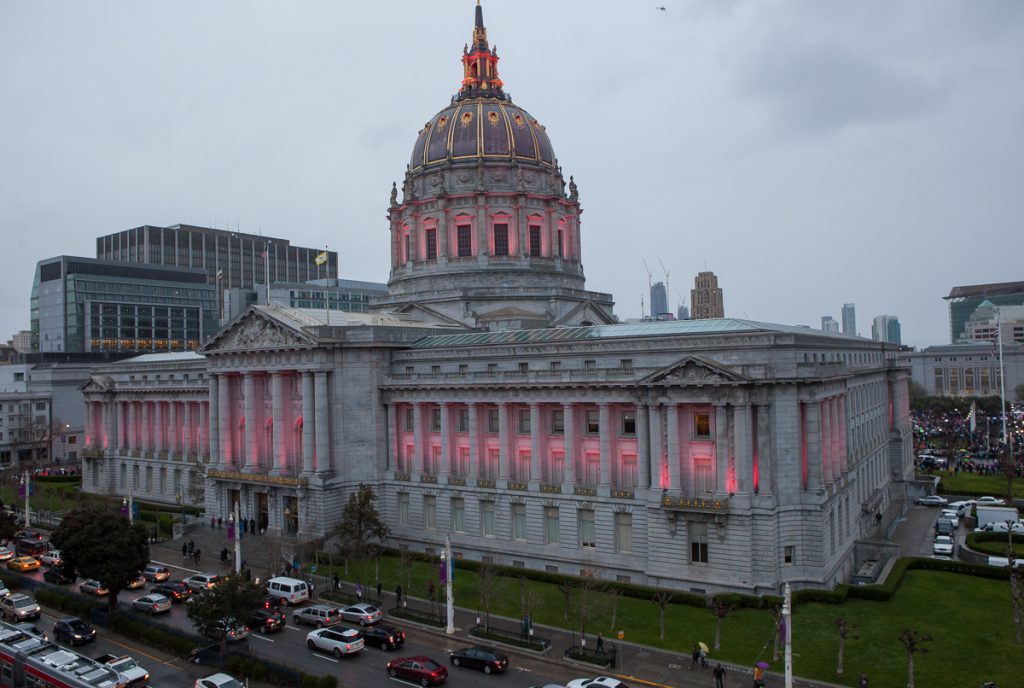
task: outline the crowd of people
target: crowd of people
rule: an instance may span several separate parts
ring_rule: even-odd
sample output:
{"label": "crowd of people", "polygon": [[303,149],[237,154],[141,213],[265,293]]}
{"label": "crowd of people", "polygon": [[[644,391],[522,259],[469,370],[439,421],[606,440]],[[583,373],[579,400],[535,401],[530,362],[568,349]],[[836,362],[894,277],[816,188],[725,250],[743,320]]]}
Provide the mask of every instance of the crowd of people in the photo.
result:
{"label": "crowd of people", "polygon": [[1005,424],[1010,443],[1003,443],[1003,420],[998,414],[988,415],[980,407],[969,407],[950,411],[922,410],[912,412],[915,462],[923,470],[956,473],[963,471],[983,475],[1003,474],[1003,461],[1012,459],[1015,477],[1024,477],[1024,432],[1020,416],[1009,413]]}

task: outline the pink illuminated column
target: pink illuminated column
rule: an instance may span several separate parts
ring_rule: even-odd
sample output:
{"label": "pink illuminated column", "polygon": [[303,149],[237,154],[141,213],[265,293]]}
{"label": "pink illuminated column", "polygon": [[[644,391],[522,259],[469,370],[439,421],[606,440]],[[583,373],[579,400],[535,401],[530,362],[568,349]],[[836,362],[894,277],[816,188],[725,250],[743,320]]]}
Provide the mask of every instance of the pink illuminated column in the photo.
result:
{"label": "pink illuminated column", "polygon": [[222,383],[220,375],[212,374],[209,377],[209,394],[208,419],[210,432],[208,449],[210,454],[210,461],[212,466],[216,467],[221,465],[222,461],[220,449],[219,428],[219,387]]}
{"label": "pink illuminated column", "polygon": [[231,393],[232,381],[229,376],[221,374],[217,376],[220,381],[217,400],[218,408],[218,436],[220,448],[220,463],[222,467],[231,466],[237,469],[241,465],[237,454],[234,450],[233,435],[233,415],[231,407]]}
{"label": "pink illuminated column", "polygon": [[539,484],[542,478],[542,462],[541,439],[542,433],[540,404],[537,402],[530,402],[531,460],[529,481],[535,486]]}
{"label": "pink illuminated column", "polygon": [[469,427],[469,464],[467,477],[472,477],[475,482],[479,477],[479,466],[480,446],[479,437],[480,433],[478,413],[479,404],[475,402],[469,402],[467,411]]}
{"label": "pink illuminated column", "polygon": [[168,404],[168,419],[167,426],[169,434],[168,449],[170,455],[174,456],[180,454],[180,447],[179,443],[180,431],[178,414],[177,409],[178,403],[171,400]]}
{"label": "pink illuminated column", "polygon": [[117,449],[120,453],[124,453],[128,447],[128,434],[129,430],[128,419],[128,402],[120,402],[117,404],[118,420]]}
{"label": "pink illuminated column", "polygon": [[387,427],[388,451],[388,463],[387,468],[394,471],[400,471],[400,467],[398,461],[397,449],[399,441],[399,436],[397,424],[397,415],[395,403],[393,402],[387,405]]}
{"label": "pink illuminated column", "polygon": [[148,452],[152,451],[152,411],[150,403],[143,401],[141,404],[141,426],[140,430],[141,440],[140,442],[143,452]]}
{"label": "pink illuminated column", "polygon": [[498,409],[499,425],[498,432],[499,454],[499,462],[498,479],[507,483],[510,476],[508,417],[508,404],[503,401],[498,403]]}
{"label": "pink illuminated column", "polygon": [[648,429],[650,441],[650,462],[655,487],[667,489],[669,485],[663,460],[664,452],[663,445],[662,420],[660,406],[652,403],[648,405]]}
{"label": "pink illuminated column", "polygon": [[603,487],[608,487],[611,483],[611,450],[610,435],[611,431],[610,410],[610,405],[606,402],[601,402],[598,404],[599,410],[599,440],[600,462],[599,485]]}
{"label": "pink illuminated column", "polygon": [[715,426],[714,430],[716,458],[716,488],[719,493],[726,493],[730,490],[729,479],[728,412],[725,404],[716,403],[714,407],[715,413]]}
{"label": "pink illuminated column", "polygon": [[421,472],[425,472],[425,463],[424,458],[426,454],[424,446],[422,409],[423,405],[419,402],[414,402],[413,407],[413,434],[414,438],[413,443],[413,457],[406,457],[410,464],[409,469],[410,473],[415,479]]}
{"label": "pink illuminated column", "polygon": [[286,468],[286,446],[285,441],[288,433],[286,427],[284,408],[284,385],[285,377],[282,371],[273,371],[271,380],[273,439],[273,471],[280,473]]}
{"label": "pink illuminated column", "polygon": [[314,393],[314,378],[312,372],[306,371],[302,373],[302,417],[303,421],[302,432],[302,474],[307,475],[313,474],[314,469],[315,446]]}
{"label": "pink illuminated column", "polygon": [[638,456],[637,456],[639,475],[639,487],[645,489],[651,487],[651,459],[648,409],[645,404],[641,403],[636,406],[637,411],[636,424]]}
{"label": "pink illuminated column", "polygon": [[736,481],[735,492],[750,493],[753,487],[753,456],[751,418],[752,410],[750,404],[742,404],[735,407],[734,416]]}
{"label": "pink illuminated column", "polygon": [[821,409],[821,438],[822,470],[823,482],[826,484],[833,482],[833,473],[832,444],[831,438],[832,428],[832,421],[830,400],[826,399],[820,403]]}
{"label": "pink illuminated column", "polygon": [[126,441],[127,445],[126,449],[130,452],[138,449],[137,438],[137,426],[138,422],[137,413],[137,407],[135,401],[130,401],[126,403],[126,411],[128,418],[127,433]]}
{"label": "pink illuminated column", "polygon": [[258,467],[257,444],[257,429],[256,406],[257,402],[256,395],[256,375],[247,371],[244,375],[244,397],[245,445],[243,452],[245,469],[252,470]]}
{"label": "pink illuminated column", "polygon": [[86,448],[94,448],[99,446],[99,443],[95,440],[93,425],[93,402],[85,402],[85,411],[86,419],[85,423],[86,433]]}
{"label": "pink illuminated column", "polygon": [[194,402],[189,401],[185,401],[182,406],[182,453],[187,456],[196,454],[194,441],[198,430],[192,425],[202,418],[202,414],[193,415]]}
{"label": "pink illuminated column", "polygon": [[563,492],[571,495],[576,483],[576,425],[574,417],[574,405],[570,403],[563,403],[563,426],[564,460]]}
{"label": "pink illuminated column", "polygon": [[847,427],[846,412],[846,394],[839,396],[839,412],[840,426],[839,435],[840,447],[839,452],[841,464],[841,470],[845,473],[848,469],[848,457],[847,453],[848,449]]}
{"label": "pink illuminated column", "polygon": [[666,434],[667,444],[667,464],[668,480],[667,489],[674,492],[681,490],[682,486],[680,480],[680,463],[679,404],[669,402],[666,406],[667,424]]}
{"label": "pink illuminated column", "polygon": [[439,404],[440,421],[441,459],[441,466],[437,468],[445,478],[445,483],[452,472],[452,466],[453,460],[450,435],[451,431],[450,424],[450,405],[444,401]]}

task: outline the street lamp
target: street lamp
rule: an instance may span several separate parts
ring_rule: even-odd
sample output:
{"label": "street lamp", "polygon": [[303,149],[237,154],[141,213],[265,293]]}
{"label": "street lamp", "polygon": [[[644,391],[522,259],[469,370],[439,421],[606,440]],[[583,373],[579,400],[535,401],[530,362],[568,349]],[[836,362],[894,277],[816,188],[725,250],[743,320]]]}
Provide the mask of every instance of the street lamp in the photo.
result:
{"label": "street lamp", "polygon": [[453,565],[450,538],[450,534],[446,534],[444,548],[441,553],[441,562],[444,578],[446,597],[446,634],[451,635],[455,633],[454,620],[454,604],[452,582]]}

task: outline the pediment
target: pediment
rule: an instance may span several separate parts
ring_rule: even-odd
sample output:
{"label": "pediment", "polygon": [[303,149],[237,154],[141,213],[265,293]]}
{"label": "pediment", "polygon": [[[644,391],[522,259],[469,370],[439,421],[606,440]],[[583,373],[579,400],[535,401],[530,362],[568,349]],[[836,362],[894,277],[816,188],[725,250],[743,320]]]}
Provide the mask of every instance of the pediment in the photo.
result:
{"label": "pediment", "polygon": [[563,326],[583,326],[583,323],[589,323],[595,325],[607,325],[614,324],[618,321],[603,308],[593,301],[588,300],[580,303],[551,324],[556,327]]}
{"label": "pediment", "polygon": [[673,386],[677,385],[690,386],[713,385],[724,385],[735,383],[748,382],[747,378],[726,367],[701,357],[689,356],[650,375],[640,382],[644,384],[663,386]]}
{"label": "pediment", "polygon": [[93,376],[80,387],[81,392],[86,394],[91,393],[106,393],[114,390],[115,384],[113,379],[109,376],[104,375],[102,376]]}
{"label": "pediment", "polygon": [[250,309],[237,318],[200,349],[200,353],[277,349],[314,346],[318,342],[303,333],[268,316],[262,311]]}
{"label": "pediment", "polygon": [[471,329],[464,323],[443,314],[435,310],[420,304],[411,303],[394,310],[393,313],[409,316],[415,316],[424,322],[444,326],[456,326],[467,330]]}

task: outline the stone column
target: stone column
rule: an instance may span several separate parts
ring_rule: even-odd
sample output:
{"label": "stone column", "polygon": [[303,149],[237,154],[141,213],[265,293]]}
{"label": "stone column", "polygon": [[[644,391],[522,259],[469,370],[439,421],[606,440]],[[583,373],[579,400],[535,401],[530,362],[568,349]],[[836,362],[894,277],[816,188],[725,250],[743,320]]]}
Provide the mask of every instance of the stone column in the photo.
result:
{"label": "stone column", "polygon": [[816,490],[822,485],[821,410],[820,402],[812,401],[804,403],[804,425],[802,429],[807,453],[807,490]]}
{"label": "stone column", "polygon": [[195,402],[185,401],[182,406],[183,419],[182,424],[182,446],[181,451],[185,456],[202,454],[195,449],[202,434],[200,429],[202,413],[194,413]]}
{"label": "stone column", "polygon": [[611,432],[610,407],[607,402],[601,402],[598,404],[599,410],[599,450],[600,454],[599,477],[599,485],[603,490],[607,490],[611,484]]}
{"label": "stone column", "polygon": [[138,423],[136,402],[130,401],[126,403],[126,410],[128,417],[127,435],[126,439],[128,452],[138,450],[138,439],[137,434]]}
{"label": "stone column", "polygon": [[840,410],[840,405],[841,397],[835,396],[829,400],[830,408],[830,428],[832,469],[833,477],[838,480],[841,476],[844,470],[843,461],[841,453],[842,422]]}
{"label": "stone column", "polygon": [[[475,482],[479,477],[480,446],[479,439],[480,433],[478,413],[479,404],[475,402],[468,402],[468,409],[469,437],[469,457],[468,478],[472,478]],[[467,479],[467,485],[471,485],[476,483],[470,483]]]}
{"label": "stone column", "polygon": [[823,483],[827,485],[833,483],[832,430],[833,432],[830,400],[826,399],[820,402],[821,414],[821,439],[822,469]]}
{"label": "stone column", "polygon": [[314,374],[305,370],[302,374],[302,416],[303,420],[302,433],[302,474],[307,476],[313,473],[314,469],[315,449],[315,426],[314,393]]}
{"label": "stone column", "polygon": [[742,404],[734,408],[735,447],[736,485],[735,492],[740,493],[749,493],[753,490],[752,477],[752,468],[753,454],[752,449],[751,408],[750,404]]}
{"label": "stone column", "polygon": [[234,443],[235,431],[231,409],[231,392],[232,382],[230,377],[225,375],[219,375],[220,381],[217,403],[219,408],[217,415],[218,421],[218,435],[220,450],[220,466],[225,467],[231,467],[237,470],[242,466],[238,454],[235,450]]}
{"label": "stone column", "polygon": [[119,453],[123,453],[129,448],[128,441],[129,426],[128,423],[128,402],[118,402],[117,408],[118,414],[118,423],[117,448]]}
{"label": "stone column", "polygon": [[725,404],[715,404],[715,438],[716,460],[716,491],[721,494],[728,492],[728,472],[729,462],[728,439],[728,416]]}
{"label": "stone column", "polygon": [[387,451],[388,470],[399,472],[400,468],[398,461],[397,449],[399,440],[399,431],[397,423],[397,415],[395,403],[393,402],[386,406],[387,418],[387,431],[386,435],[388,444]]}
{"label": "stone column", "polygon": [[149,452],[153,450],[152,422],[152,410],[150,402],[142,401],[141,406],[142,417],[141,424],[141,443],[143,452]]}
{"label": "stone column", "polygon": [[177,401],[168,401],[167,426],[169,435],[168,448],[169,455],[176,455],[180,453],[180,447],[179,443],[180,431],[177,409]]}
{"label": "stone column", "polygon": [[844,394],[839,397],[839,418],[840,422],[839,435],[840,446],[839,453],[842,473],[846,473],[848,469],[848,427],[846,417],[846,395]]}
{"label": "stone column", "polygon": [[118,430],[117,423],[117,410],[118,404],[112,398],[104,404],[104,415],[106,420],[107,432],[105,445],[105,449],[113,452],[117,446],[117,434]]}
{"label": "stone column", "polygon": [[661,410],[659,404],[648,404],[648,421],[650,445],[652,480],[653,486],[659,488],[667,487],[662,484],[662,463],[664,454]]}
{"label": "stone column", "polygon": [[636,419],[637,439],[638,487],[644,489],[651,488],[651,462],[648,408],[645,404],[640,403],[636,405],[637,413]]}
{"label": "stone column", "polygon": [[441,465],[439,468],[441,474],[444,478],[446,484],[452,472],[452,467],[453,459],[451,449],[450,426],[450,405],[444,401],[439,404],[440,421],[441,447]]}
{"label": "stone column", "polygon": [[541,421],[540,404],[537,402],[530,402],[530,411],[531,449],[530,477],[529,478],[531,491],[539,489],[539,484],[542,479],[541,430]]}
{"label": "stone column", "polygon": [[668,489],[672,492],[679,492],[683,488],[680,478],[680,447],[679,424],[679,403],[671,403],[666,406],[667,424],[667,455],[668,477]]}
{"label": "stone column", "polygon": [[315,400],[315,416],[316,473],[322,474],[331,469],[330,430],[330,419],[329,410],[330,398],[326,371],[316,371],[314,376]]}
{"label": "stone column", "polygon": [[563,429],[564,451],[564,462],[563,493],[572,494],[576,483],[576,448],[575,435],[576,423],[574,417],[574,405],[566,402],[563,406]]}
{"label": "stone column", "polygon": [[209,448],[211,465],[215,467],[222,465],[222,461],[220,447],[220,436],[219,431],[220,427],[219,414],[219,387],[221,383],[221,376],[216,374],[210,375],[209,392],[208,396],[209,400]]}
{"label": "stone column", "polygon": [[757,485],[758,491],[765,491],[769,492],[773,491],[772,478],[773,467],[771,457],[771,450],[769,416],[769,410],[767,406],[760,405],[756,406],[757,416],[757,474],[758,478]]}
{"label": "stone column", "polygon": [[410,460],[409,472],[414,480],[418,480],[419,476],[425,472],[426,466],[424,459],[425,455],[422,410],[422,404],[419,402],[413,402],[413,455],[406,458]]}
{"label": "stone column", "polygon": [[498,480],[504,482],[498,485],[499,488],[504,488],[507,484],[510,474],[509,467],[508,444],[509,440],[508,423],[508,403],[503,402],[498,402],[499,424],[498,432],[499,452],[499,461]]}
{"label": "stone column", "polygon": [[244,459],[242,463],[246,469],[251,470],[258,468],[258,433],[256,411],[257,400],[256,395],[256,374],[247,371],[243,376],[244,384],[244,393],[245,446],[243,451]]}
{"label": "stone column", "polygon": [[272,411],[273,445],[273,460],[272,469],[277,475],[285,471],[287,462],[286,452],[287,426],[284,407],[284,388],[285,374],[281,371],[273,371],[271,379]]}

